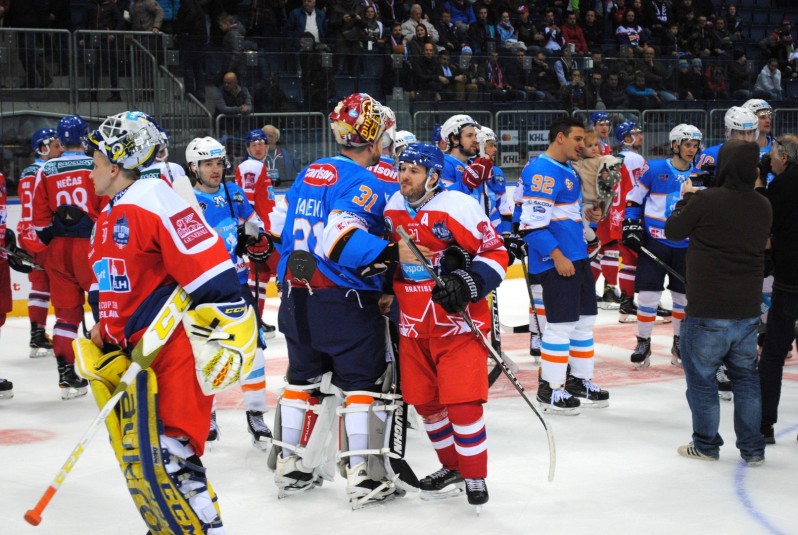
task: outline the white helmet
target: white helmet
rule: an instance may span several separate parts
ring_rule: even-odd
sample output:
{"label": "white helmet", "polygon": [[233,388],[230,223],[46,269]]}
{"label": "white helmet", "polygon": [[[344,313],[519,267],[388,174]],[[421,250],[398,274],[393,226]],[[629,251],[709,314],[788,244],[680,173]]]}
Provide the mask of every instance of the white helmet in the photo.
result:
{"label": "white helmet", "polygon": [[460,114],[451,117],[442,124],[441,131],[441,138],[447,141],[447,146],[451,147],[450,135],[459,136],[463,128],[467,126],[472,126],[479,127],[478,123],[468,115]]}
{"label": "white helmet", "polygon": [[[193,139],[188,145],[186,149],[186,161],[189,166],[189,169],[195,172],[199,165],[199,162],[218,158],[222,158],[225,166],[227,165],[226,156],[226,150],[224,146],[214,138],[208,136],[206,137]],[[193,163],[194,169],[190,169]]]}
{"label": "white helmet", "polygon": [[773,110],[769,103],[762,99],[749,99],[741,106],[746,109],[758,116],[761,111],[766,111],[772,116]]}
{"label": "white helmet", "polygon": [[396,140],[396,120],[395,115],[391,108],[383,105],[382,108],[384,113],[387,120],[391,125],[385,132],[382,142],[382,149],[388,149]]}
{"label": "white helmet", "polygon": [[729,139],[732,131],[739,131],[746,132],[750,131],[754,132],[754,139],[758,138],[758,119],[754,113],[746,108],[734,106],[728,109],[724,117],[725,131],[726,139]]}
{"label": "white helmet", "polygon": [[495,132],[491,129],[485,126],[480,126],[477,130],[477,139],[479,146],[480,157],[485,157],[485,148],[488,141],[492,141],[496,142],[497,138]]}
{"label": "white helmet", "polygon": [[129,170],[133,170],[148,166],[152,163],[161,147],[166,141],[154,119],[147,114],[137,111],[127,111],[116,115],[110,116],[103,121],[98,129],[88,136],[86,140],[86,149],[91,152],[97,150],[104,154],[111,162]]}
{"label": "white helmet", "polygon": [[669,138],[671,145],[675,142],[680,146],[683,141],[693,140],[698,141],[698,149],[701,150],[701,143],[703,136],[701,131],[695,126],[687,124],[679,124],[670,131]]}
{"label": "white helmet", "polygon": [[408,144],[417,142],[416,136],[411,132],[404,130],[396,132],[396,134],[394,149],[395,153],[397,157]]}

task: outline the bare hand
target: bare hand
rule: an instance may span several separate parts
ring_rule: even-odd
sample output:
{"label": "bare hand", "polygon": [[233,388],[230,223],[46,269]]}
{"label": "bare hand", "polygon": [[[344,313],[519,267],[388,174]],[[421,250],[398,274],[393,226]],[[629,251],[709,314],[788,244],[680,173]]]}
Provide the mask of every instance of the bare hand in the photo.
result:
{"label": "bare hand", "polygon": [[564,277],[570,277],[575,275],[575,269],[573,264],[568,258],[561,254],[558,258],[554,258],[555,268],[558,274]]}
{"label": "bare hand", "polygon": [[585,211],[585,215],[589,222],[593,223],[597,222],[601,219],[602,213],[601,209],[593,204],[593,207]]}
{"label": "bare hand", "polygon": [[381,314],[387,314],[389,311],[395,296],[388,294],[382,294],[378,301],[378,306]]}
{"label": "bare hand", "polygon": [[92,328],[90,332],[90,339],[96,346],[101,348],[104,347],[104,342],[101,335],[100,330],[100,324],[96,323]]}
{"label": "bare hand", "polygon": [[[398,242],[399,252],[399,261],[402,263],[408,263],[421,264],[416,257],[404,241]],[[416,246],[426,259],[432,258],[434,254],[430,249],[422,245],[416,244]]]}
{"label": "bare hand", "polygon": [[681,192],[681,196],[684,197],[688,193],[694,193],[699,191],[699,189],[693,185],[692,180],[688,178],[682,185]]}

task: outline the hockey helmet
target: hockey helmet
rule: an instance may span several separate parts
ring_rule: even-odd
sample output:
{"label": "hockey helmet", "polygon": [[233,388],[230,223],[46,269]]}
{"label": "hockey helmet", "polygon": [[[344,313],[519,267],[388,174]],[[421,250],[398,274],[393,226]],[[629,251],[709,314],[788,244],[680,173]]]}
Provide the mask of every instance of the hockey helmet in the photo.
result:
{"label": "hockey helmet", "polygon": [[611,121],[609,114],[605,112],[594,112],[589,115],[588,124],[594,126],[601,122],[605,122],[609,124]]}
{"label": "hockey helmet", "polygon": [[[34,152],[40,156],[47,156],[49,153],[49,146],[52,140],[59,138],[57,131],[52,128],[43,128],[35,131],[31,138],[31,145]],[[44,145],[44,149],[40,149],[42,145]]]}
{"label": "hockey helmet", "polygon": [[383,137],[382,144],[382,149],[388,149],[391,145],[395,143],[397,130],[396,129],[396,120],[395,115],[391,108],[384,106],[383,107],[387,120],[391,123],[391,126],[386,129]]}
{"label": "hockey helmet", "polygon": [[441,138],[447,141],[448,146],[451,146],[450,136],[460,136],[461,130],[467,126],[479,127],[478,123],[473,118],[468,115],[462,114],[457,114],[446,120],[441,127]]}
{"label": "hockey helmet", "polygon": [[496,142],[497,138],[495,132],[491,129],[485,126],[480,126],[477,130],[477,139],[479,146],[480,157],[485,157],[485,149],[487,142],[491,141]]}
{"label": "hockey helmet", "polygon": [[750,132],[754,132],[754,141],[758,136],[758,119],[753,112],[743,107],[734,106],[728,109],[724,117],[725,135],[728,140],[733,131]]}
{"label": "hockey helmet", "polygon": [[334,134],[336,142],[347,147],[361,147],[376,142],[392,124],[380,103],[369,95],[365,93],[356,93],[348,96],[338,103],[333,111],[329,116],[330,124]]}
{"label": "hockey helmet", "polygon": [[433,130],[431,138],[431,143],[433,144],[437,144],[441,139],[442,141],[442,126],[440,125],[435,125],[434,129]]}
{"label": "hockey helmet", "polygon": [[57,128],[58,137],[64,146],[80,146],[83,142],[88,134],[88,124],[78,115],[66,115],[59,122]]}
{"label": "hockey helmet", "polygon": [[772,116],[773,110],[770,104],[766,101],[762,99],[749,99],[741,106],[746,109],[752,112],[759,118],[761,112],[766,112],[768,116]]}
{"label": "hockey helmet", "polygon": [[111,162],[129,170],[139,169],[148,166],[153,162],[163,143],[163,135],[159,127],[152,117],[141,112],[135,111],[128,111],[106,118],[101,124],[86,140],[87,153],[92,153],[96,150],[107,156]]}
{"label": "hockey helmet", "polygon": [[633,136],[636,131],[639,133],[640,129],[637,123],[632,121],[627,121],[617,125],[614,132],[616,141],[619,144],[626,144],[624,141],[627,136]]}
{"label": "hockey helmet", "polygon": [[262,141],[268,145],[268,139],[266,135],[262,129],[253,129],[248,132],[245,139],[245,144],[247,147],[251,143],[255,141]]}
{"label": "hockey helmet", "polygon": [[444,162],[444,155],[436,146],[415,142],[407,145],[398,158],[398,162],[404,162],[411,163],[425,167],[429,172],[436,171],[439,173],[443,170]]}
{"label": "hockey helmet", "polygon": [[693,140],[698,141],[698,150],[700,150],[703,136],[700,130],[695,126],[687,124],[679,124],[670,131],[669,136],[669,140],[672,148],[673,143],[675,142],[680,146],[683,141]]}
{"label": "hockey helmet", "polygon": [[416,136],[411,132],[403,130],[396,132],[396,137],[394,145],[395,154],[400,154],[409,144],[418,142]]}
{"label": "hockey helmet", "polygon": [[221,158],[225,167],[227,166],[226,151],[225,147],[218,141],[210,136],[193,139],[188,145],[186,149],[186,161],[190,168],[194,173],[199,166],[199,162],[214,159]]}

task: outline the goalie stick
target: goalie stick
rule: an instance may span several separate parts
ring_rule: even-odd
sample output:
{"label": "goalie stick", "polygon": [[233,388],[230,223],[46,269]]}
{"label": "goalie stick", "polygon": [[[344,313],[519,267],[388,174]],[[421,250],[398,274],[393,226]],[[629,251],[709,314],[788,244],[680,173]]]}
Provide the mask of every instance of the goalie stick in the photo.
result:
{"label": "goalie stick", "polygon": [[149,367],[181,321],[183,315],[191,303],[191,297],[178,285],[164,304],[131,353],[131,364],[123,375],[111,396],[85,432],[35,506],[24,514],[24,518],[31,525],[38,526],[42,519],[42,513],[84,452],[86,447],[123,396],[129,384],[141,370]]}
{"label": "goalie stick", "polygon": [[[553,432],[547,421],[535,405],[525,393],[525,390],[501,355],[497,353],[485,336],[476,326],[468,314],[463,311],[459,314],[472,331],[479,339],[502,371],[537,417],[543,426],[547,436],[549,452],[549,463],[548,480],[553,482],[556,466],[556,447]],[[415,256],[421,265],[438,286],[444,286],[443,282],[406,232],[403,227],[399,226],[396,231]]]}

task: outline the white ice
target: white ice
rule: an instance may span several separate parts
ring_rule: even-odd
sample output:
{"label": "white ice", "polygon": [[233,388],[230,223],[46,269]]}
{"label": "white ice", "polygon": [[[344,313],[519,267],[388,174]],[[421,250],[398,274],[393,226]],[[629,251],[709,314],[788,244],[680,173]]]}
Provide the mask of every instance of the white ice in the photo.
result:
{"label": "white ice", "polygon": [[[745,468],[734,445],[731,402],[721,402],[721,433],[725,441],[719,462],[711,463],[680,458],[675,449],[691,440],[691,422],[682,370],[670,365],[671,325],[658,325],[654,330],[652,367],[634,372],[628,359],[634,344],[635,325],[619,325],[616,311],[600,311],[596,337],[596,382],[611,392],[610,408],[584,411],[577,417],[548,417],[556,436],[557,466],[555,481],[547,483],[548,451],[542,425],[504,377],[492,390],[486,413],[489,447],[489,501],[478,519],[464,497],[425,503],[414,494],[375,508],[353,512],[347,505],[342,478],[305,494],[279,501],[265,455],[250,444],[239,391],[226,393],[218,399],[221,441],[202,458],[219,496],[227,534],[346,533],[376,535],[427,533],[485,534],[574,533],[608,534],[635,533],[656,534],[717,533],[721,534],[798,533],[795,476],[798,472],[798,357],[786,362],[776,446],[768,446],[763,467]],[[98,410],[90,396],[68,402],[60,400],[55,363],[50,359],[28,359],[28,324],[26,318],[10,318],[0,333],[0,376],[13,380],[15,397],[0,404],[0,534],[143,534],[147,531],[128,495],[104,429],[98,433],[44,512],[42,524],[35,528],[25,523],[22,515],[36,503]],[[524,323],[529,302],[521,280],[507,280],[498,292],[503,323]],[[537,371],[528,355],[528,334],[504,334],[504,350],[522,366],[519,374],[530,398],[534,399]],[[426,435],[418,430],[408,430],[407,460],[420,477],[439,467]],[[278,335],[267,348],[269,404],[273,410],[287,360],[284,340]],[[277,299],[268,300],[267,322],[276,323]]]}

